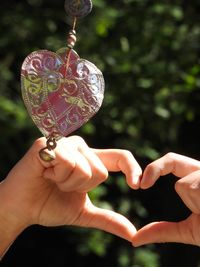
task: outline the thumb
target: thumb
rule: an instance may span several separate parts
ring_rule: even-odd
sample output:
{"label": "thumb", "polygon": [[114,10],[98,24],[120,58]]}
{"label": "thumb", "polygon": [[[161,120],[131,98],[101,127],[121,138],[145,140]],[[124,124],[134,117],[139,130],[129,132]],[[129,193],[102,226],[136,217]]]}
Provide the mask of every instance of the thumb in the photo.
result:
{"label": "thumb", "polygon": [[133,237],[136,232],[136,228],[134,226],[127,218],[120,214],[110,210],[98,208],[91,204],[88,208],[87,212],[82,213],[84,214],[78,219],[81,220],[78,224],[84,227],[89,227],[94,228],[108,232],[125,239],[131,242]]}
{"label": "thumb", "polygon": [[173,242],[180,243],[191,244],[195,245],[195,241],[192,235],[191,227],[190,222],[191,224],[191,217],[189,217],[189,218],[183,221],[179,222],[164,222],[166,221],[158,222],[154,222],[145,226],[136,233],[133,238],[132,241],[133,246],[137,247],[142,245],[154,243],[158,243]]}

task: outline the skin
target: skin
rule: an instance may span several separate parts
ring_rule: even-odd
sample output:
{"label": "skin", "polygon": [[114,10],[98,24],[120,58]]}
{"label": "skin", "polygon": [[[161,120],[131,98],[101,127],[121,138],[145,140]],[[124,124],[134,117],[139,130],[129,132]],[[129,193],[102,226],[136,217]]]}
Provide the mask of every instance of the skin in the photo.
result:
{"label": "skin", "polygon": [[24,156],[14,167],[0,185],[0,203],[4,203],[0,207],[0,256],[4,255],[7,249],[21,232],[30,225],[36,224],[46,226],[72,225],[82,227],[90,227],[100,229],[116,235],[125,239],[131,242],[136,230],[133,224],[123,216],[110,210],[105,210],[94,206],[90,200],[87,192],[93,189],[107,179],[109,171],[116,172],[123,172],[130,187],[135,189],[139,188],[139,182],[142,171],[132,154],[126,150],[110,149],[101,150],[89,148],[83,139],[77,136],[74,136],[66,138],[62,138],[55,149],[56,157],[51,163],[47,163],[41,160],[38,154],[39,150],[45,147],[47,139],[43,138],[38,139]]}
{"label": "skin", "polygon": [[144,171],[141,181],[140,186],[141,189],[146,189],[152,187],[159,177],[172,173],[180,179],[175,183],[175,189],[177,193],[185,204],[191,211],[191,215],[186,219],[182,221],[178,222],[154,222],[145,226],[137,232],[134,236],[132,240],[133,245],[137,247],[143,245],[153,243],[176,242],[200,246],[200,161],[174,153],[168,153],[168,154],[148,165]]}

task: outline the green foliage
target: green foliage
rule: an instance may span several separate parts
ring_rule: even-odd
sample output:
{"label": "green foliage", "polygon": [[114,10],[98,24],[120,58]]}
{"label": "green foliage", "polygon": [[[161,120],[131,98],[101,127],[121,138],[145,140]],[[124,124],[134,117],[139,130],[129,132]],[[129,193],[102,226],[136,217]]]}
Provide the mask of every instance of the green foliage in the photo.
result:
{"label": "green foliage", "polygon": [[106,255],[107,248],[110,244],[112,240],[111,236],[106,235],[101,231],[95,230],[97,231],[93,231],[88,235],[87,240],[87,245],[84,243],[78,245],[78,250],[80,254],[84,256],[89,255],[92,253],[93,253],[100,257],[105,257]]}
{"label": "green foliage", "polygon": [[158,255],[151,251],[152,250],[144,249],[139,249],[136,254],[135,256],[135,260],[136,264],[132,266],[135,267],[159,267],[159,262]]}
{"label": "green foliage", "polygon": [[[106,85],[104,102],[98,114],[79,130],[75,133],[82,135],[90,146],[97,147],[116,147],[131,150],[142,167],[152,160],[171,150],[198,158],[199,154],[200,116],[199,108],[200,94],[200,66],[199,62],[200,48],[200,29],[199,12],[200,4],[198,0],[186,1],[123,0],[117,1],[93,0],[94,5],[93,12],[87,17],[79,21],[77,29],[78,40],[75,48],[80,56],[93,62],[103,71]],[[20,1],[9,0],[1,2],[0,17],[0,130],[1,134],[0,145],[2,152],[0,157],[2,178],[23,154],[36,137],[41,135],[28,116],[21,99],[20,84],[20,68],[25,57],[34,50],[41,49],[49,49],[55,51],[61,47],[65,46],[67,32],[70,28],[63,6],[64,0],[26,0]],[[179,256],[167,247],[166,250],[151,248],[134,249],[124,244],[122,240],[116,239],[111,235],[97,231],[87,231],[82,233],[78,231],[82,239],[81,243],[77,233],[65,231],[63,237],[68,247],[73,242],[75,251],[80,258],[80,264],[86,266],[88,262],[100,266],[97,261],[91,261],[96,254],[100,263],[102,258],[106,266],[135,267],[198,266],[199,251],[190,251],[190,259],[186,258],[188,247],[183,247]],[[178,201],[173,195],[173,185],[162,183],[146,193],[142,192],[135,192],[127,187],[123,175],[117,175],[111,174],[107,182],[90,193],[91,200],[98,206],[104,207],[118,211],[132,219],[139,226],[153,220],[173,218],[178,219],[175,214],[184,217],[185,211],[180,204],[173,204]],[[59,256],[59,251],[55,247],[54,254]],[[178,251],[178,247],[173,247],[174,251]],[[166,188],[171,187],[171,191]]]}

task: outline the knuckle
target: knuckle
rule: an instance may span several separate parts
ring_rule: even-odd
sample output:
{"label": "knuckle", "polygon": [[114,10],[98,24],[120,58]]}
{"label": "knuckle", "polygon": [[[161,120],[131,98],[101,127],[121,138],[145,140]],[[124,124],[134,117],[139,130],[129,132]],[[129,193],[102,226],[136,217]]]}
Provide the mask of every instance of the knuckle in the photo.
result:
{"label": "knuckle", "polygon": [[180,183],[180,180],[176,182],[174,186],[175,187],[175,191],[178,193],[180,193],[181,192],[183,188],[182,183]]}
{"label": "knuckle", "polygon": [[33,144],[33,148],[35,149],[39,149],[44,147],[45,145],[46,147],[46,138],[45,137],[41,137],[41,138],[36,139]]}
{"label": "knuckle", "polygon": [[196,189],[192,184],[188,184],[188,183],[183,180],[185,179],[181,179],[177,181],[174,186],[175,187],[175,191],[180,195],[184,196],[188,195],[187,196],[191,195],[195,193]]}
{"label": "knuckle", "polygon": [[134,158],[133,154],[128,150],[124,149],[120,151],[122,152],[122,154],[125,159]]}
{"label": "knuckle", "polygon": [[155,167],[155,165],[153,161],[152,163],[150,163],[147,165],[146,170],[148,173],[152,173],[154,171]]}
{"label": "knuckle", "polygon": [[177,181],[174,186],[175,187],[175,191],[180,195],[185,193],[186,191],[188,195],[188,191],[190,186],[186,183],[185,183],[183,179],[181,179]]}
{"label": "knuckle", "polygon": [[123,152],[125,156],[128,156],[133,157],[133,154],[128,150],[124,149]]}
{"label": "knuckle", "polygon": [[[193,176],[193,177],[191,176],[189,177],[185,177],[179,180],[175,183],[175,187],[176,191],[181,192],[183,191],[188,193],[189,195],[189,193],[193,194],[198,193],[199,195],[200,189],[200,181],[199,176],[198,179],[193,179],[191,178],[196,178],[198,177]],[[193,174],[195,175],[198,173]]]}
{"label": "knuckle", "polygon": [[106,168],[100,168],[102,169],[98,168],[95,168],[97,169],[93,170],[92,178],[100,183],[105,182],[103,181],[107,180],[108,176],[108,172]]}
{"label": "knuckle", "polygon": [[188,185],[190,191],[194,193],[199,193],[200,189],[200,182],[197,182],[195,181],[190,184],[189,183],[189,187]]}
{"label": "knuckle", "polygon": [[73,170],[76,168],[76,162],[74,158],[72,157],[67,157],[63,159],[63,165],[66,166],[67,169],[72,171]]}
{"label": "knuckle", "polygon": [[172,152],[168,152],[164,157],[171,159],[174,159],[176,157],[176,153]]}
{"label": "knuckle", "polygon": [[92,172],[88,170],[89,171],[83,170],[82,169],[82,174],[80,175],[80,179],[86,181],[86,182],[91,180],[92,178]]}
{"label": "knuckle", "polygon": [[75,136],[71,136],[70,139],[71,139],[79,144],[86,144],[85,140],[81,137],[77,135],[73,135]]}
{"label": "knuckle", "polygon": [[102,170],[100,175],[100,179],[102,182],[107,180],[108,176],[108,172],[105,168],[105,170]]}

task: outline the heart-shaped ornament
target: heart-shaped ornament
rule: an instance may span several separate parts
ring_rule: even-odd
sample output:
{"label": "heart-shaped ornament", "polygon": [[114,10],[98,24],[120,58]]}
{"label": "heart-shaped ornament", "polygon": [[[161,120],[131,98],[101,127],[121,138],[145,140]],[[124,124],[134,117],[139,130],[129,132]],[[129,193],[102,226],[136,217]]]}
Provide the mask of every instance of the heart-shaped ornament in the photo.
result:
{"label": "heart-shaped ornament", "polygon": [[57,140],[64,136],[68,135],[79,128],[97,113],[103,101],[105,84],[103,76],[100,70],[93,64],[85,59],[81,59],[75,51],[67,48],[64,48],[55,53],[45,50],[36,51],[27,56],[23,63],[21,71],[21,76],[22,94],[25,105],[32,119],[44,136],[48,137],[52,136]]}

